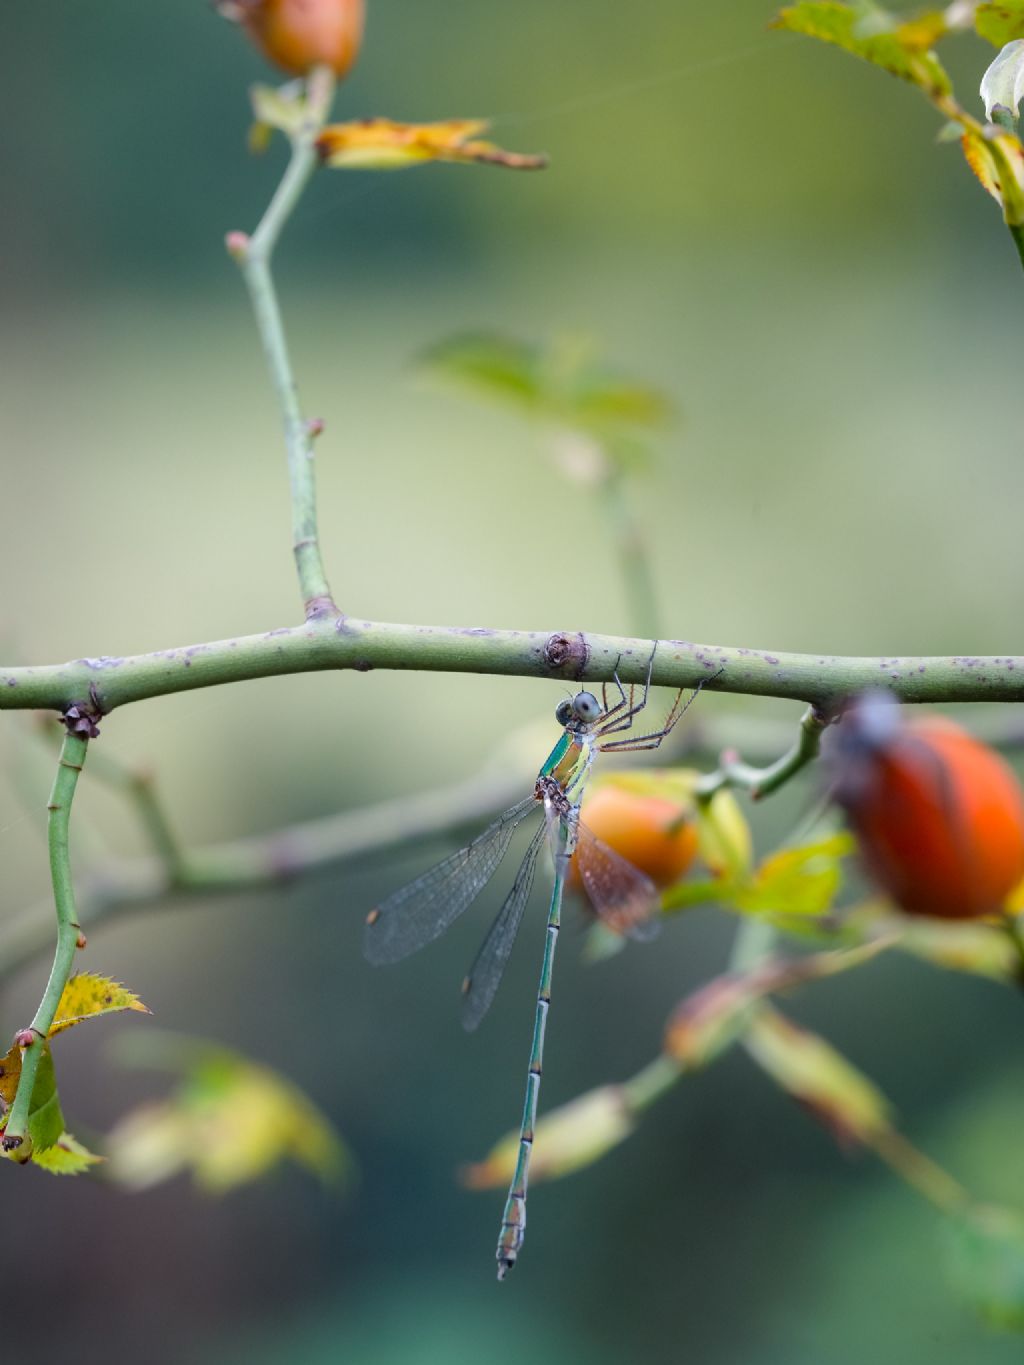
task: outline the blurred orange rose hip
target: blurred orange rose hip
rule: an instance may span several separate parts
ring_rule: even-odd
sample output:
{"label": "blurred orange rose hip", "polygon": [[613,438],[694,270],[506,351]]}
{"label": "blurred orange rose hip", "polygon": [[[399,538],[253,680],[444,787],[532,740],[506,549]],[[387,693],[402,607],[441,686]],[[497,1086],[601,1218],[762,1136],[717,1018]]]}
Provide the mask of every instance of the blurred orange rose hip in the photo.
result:
{"label": "blurred orange rose hip", "polygon": [[[634,866],[645,873],[660,890],[677,882],[689,868],[697,852],[698,836],[695,822],[681,820],[681,809],[678,803],[661,796],[641,794],[610,784],[597,787],[585,800],[580,814],[591,831]],[[574,863],[572,877],[576,884],[580,879]]]}
{"label": "blurred orange rose hip", "polygon": [[348,72],[359,53],[364,25],[364,0],[219,0],[217,8],[225,17],[242,24],[267,58],[290,74],[303,75],[318,65],[328,66],[340,78]]}
{"label": "blurred orange rose hip", "polygon": [[951,721],[934,715],[906,719],[900,708],[885,694],[869,694],[850,705],[837,729],[831,755],[835,800],[843,807],[858,838],[863,859],[874,880],[908,913],[955,919],[974,918],[999,911],[1013,887],[1024,877],[1024,798],[1014,773],[998,754]]}

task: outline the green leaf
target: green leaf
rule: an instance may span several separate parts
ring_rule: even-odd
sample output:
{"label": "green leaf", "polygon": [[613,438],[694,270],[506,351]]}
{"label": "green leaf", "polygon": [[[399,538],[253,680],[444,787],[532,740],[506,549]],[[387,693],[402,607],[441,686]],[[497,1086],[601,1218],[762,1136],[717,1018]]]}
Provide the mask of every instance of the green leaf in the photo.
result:
{"label": "green leaf", "polygon": [[197,1185],[209,1193],[222,1194],[239,1185],[259,1179],[287,1158],[306,1168],[327,1184],[339,1184],[350,1168],[349,1155],[329,1122],[302,1092],[283,1077],[228,1050],[199,1042],[158,1035],[153,1042],[166,1044],[162,1059],[177,1063],[184,1072],[182,1083],[168,1099],[145,1105],[124,1118],[108,1136],[108,1154],[111,1179],[131,1189],[145,1189],[185,1170],[190,1170]]}
{"label": "green leaf", "polygon": [[974,22],[977,33],[995,46],[1001,47],[1017,39],[1024,38],[1024,0],[999,0],[999,3],[980,3],[975,12]]}
{"label": "green leaf", "polygon": [[[27,1126],[28,1156],[20,1155],[24,1148],[16,1149],[4,1155],[20,1164],[51,1147],[60,1137],[64,1130],[64,1121],[57,1092],[56,1078],[49,1044],[37,1038],[32,1047],[42,1047],[43,1051],[37,1070],[31,1098]],[[0,1098],[7,1109],[13,1103],[22,1071],[22,1049],[15,1043],[0,1063]]]}
{"label": "green leaf", "polygon": [[591,344],[571,338],[558,338],[547,347],[495,335],[482,333],[462,335],[439,344],[424,353],[420,362],[426,371],[459,383],[484,396],[512,402],[530,416],[562,430],[592,439],[599,449],[570,449],[560,452],[570,474],[581,460],[585,465],[583,482],[599,482],[609,463],[628,475],[648,468],[651,456],[638,435],[666,426],[672,415],[671,403],[662,392],[629,379],[593,361]]}
{"label": "green leaf", "polygon": [[55,1144],[63,1134],[65,1125],[57,1091],[55,1071],[49,1045],[38,1039],[34,1046],[42,1046],[43,1052],[36,1075],[30,1106],[27,1129],[31,1144],[33,1158]]}
{"label": "green leaf", "polygon": [[301,130],[308,114],[304,82],[295,81],[276,88],[258,84],[250,88],[250,98],[255,120],[249,136],[250,150],[259,153],[266,149],[272,130],[278,130],[290,139],[294,139]]}
{"label": "green leaf", "polygon": [[422,354],[420,362],[424,369],[472,388],[485,395],[513,401],[528,408],[545,406],[546,400],[542,375],[543,365],[539,348],[508,338],[485,334],[469,334],[456,337],[436,345]]}
{"label": "green leaf", "polygon": [[950,1225],[951,1270],[958,1287],[981,1315],[993,1325],[1002,1328],[1024,1329],[1024,1221],[1019,1214],[1006,1209],[985,1207],[976,1209]]}
{"label": "green leaf", "polygon": [[933,99],[952,95],[952,84],[940,61],[929,51],[922,51],[918,45],[921,32],[911,24],[902,29],[894,19],[889,27],[881,29],[875,14],[834,0],[803,0],[781,11],[771,26],[814,37],[837,46],[915,85]]}
{"label": "green leaf", "polygon": [[742,913],[779,915],[789,917],[821,916],[830,909],[842,883],[841,859],[853,850],[854,842],[850,834],[840,833],[801,847],[782,850],[764,860],[750,884],[738,889],[734,895],[734,904]]}
{"label": "green leaf", "polygon": [[122,985],[107,978],[89,973],[81,973],[70,978],[63,991],[48,1036],[52,1038],[63,1031],[89,1018],[108,1013],[128,1010],[151,1013],[137,996]]}
{"label": "green leaf", "polygon": [[65,1131],[55,1144],[44,1151],[33,1153],[33,1164],[51,1174],[64,1176],[81,1174],[93,1166],[102,1162],[103,1158],[92,1153],[71,1134]]}
{"label": "green leaf", "polygon": [[1007,44],[985,72],[980,87],[980,93],[985,104],[986,115],[990,120],[1001,109],[1010,111],[1015,121],[1021,100],[1024,96],[1024,37]]}

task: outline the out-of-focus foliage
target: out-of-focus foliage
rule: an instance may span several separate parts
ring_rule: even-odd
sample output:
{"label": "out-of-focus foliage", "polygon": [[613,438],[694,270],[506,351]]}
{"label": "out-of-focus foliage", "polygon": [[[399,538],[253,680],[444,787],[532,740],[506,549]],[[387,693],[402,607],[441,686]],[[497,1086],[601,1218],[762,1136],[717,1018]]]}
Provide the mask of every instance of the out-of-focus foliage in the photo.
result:
{"label": "out-of-focus foliage", "polygon": [[[530,1175],[532,1181],[560,1178],[595,1162],[628,1137],[634,1128],[634,1120],[620,1087],[608,1085],[588,1093],[542,1116],[536,1125]],[[467,1188],[479,1190],[497,1188],[507,1184],[513,1173],[519,1148],[519,1134],[516,1130],[502,1138],[483,1161],[465,1166],[460,1175]]]}
{"label": "out-of-focus foliage", "polygon": [[981,1207],[973,1210],[950,1225],[950,1245],[953,1271],[963,1291],[983,1316],[995,1327],[1024,1330],[1024,1218],[1012,1211],[996,1207]]}
{"label": "out-of-focus foliage", "polygon": [[782,10],[774,22],[776,27],[818,38],[835,45],[921,88],[931,96],[952,94],[951,82],[940,62],[929,49],[942,30],[941,25],[923,24],[919,21],[905,25],[889,24],[884,16],[873,16],[863,7],[839,3],[835,0],[800,0],[802,2]]}
{"label": "out-of-focus foliage", "polygon": [[613,472],[635,473],[650,469],[650,453],[644,437],[665,427],[673,418],[673,407],[664,393],[613,370],[597,358],[593,342],[564,335],[544,345],[484,332],[455,336],[435,345],[421,355],[421,365],[425,372],[456,384],[477,395],[506,402],[555,431],[554,452],[563,473],[583,486],[599,483]]}
{"label": "out-of-focus foliage", "polygon": [[162,1035],[147,1040],[145,1050],[134,1050],[141,1060],[151,1058],[182,1072],[181,1082],[167,1099],[146,1104],[122,1119],[109,1135],[106,1144],[110,1178],[127,1189],[142,1190],[188,1170],[202,1190],[217,1195],[264,1176],[286,1159],[297,1163],[329,1186],[338,1186],[351,1171],[351,1161],[343,1143],[325,1117],[291,1081],[221,1046]]}
{"label": "out-of-focus foliage", "polygon": [[489,127],[487,120],[464,119],[422,124],[407,124],[382,117],[328,126],[318,138],[317,147],[324,162],[330,169],[391,170],[404,169],[431,161],[486,164],[521,170],[541,170],[547,163],[547,157],[509,152],[477,136]]}
{"label": "out-of-focus foliage", "polygon": [[842,1141],[855,1140],[870,1146],[889,1126],[890,1105],[875,1085],[825,1040],[811,1031],[798,1027],[772,1008],[759,1012],[750,1029],[746,1042],[747,1049],[760,1066],[788,1093],[810,1110]]}
{"label": "out-of-focus foliage", "polygon": [[997,0],[990,2],[986,1],[977,6],[975,13],[975,27],[979,35],[998,47],[1024,37],[1024,0]]}

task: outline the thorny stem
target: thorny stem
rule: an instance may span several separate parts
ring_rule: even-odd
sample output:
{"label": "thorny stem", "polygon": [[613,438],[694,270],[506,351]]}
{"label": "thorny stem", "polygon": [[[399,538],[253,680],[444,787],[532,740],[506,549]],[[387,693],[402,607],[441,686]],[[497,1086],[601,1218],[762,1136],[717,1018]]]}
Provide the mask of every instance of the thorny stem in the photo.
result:
{"label": "thorny stem", "polygon": [[753,799],[757,800],[776,791],[818,756],[822,735],[830,722],[829,716],[812,705],[801,718],[799,735],[793,746],[773,764],[762,768],[752,767],[742,762],[733,749],[723,754],[719,769],[701,779],[696,788],[696,796],[703,802],[709,801],[722,788],[738,788],[748,791]]}
{"label": "thorny stem", "polygon": [[[536,632],[381,623],[341,616],[253,635],[121,658],[102,657],[46,666],[0,668],[0,709],[63,709],[93,688],[104,713],[142,699],[256,678],[329,670],[371,671],[375,668],[539,677],[551,680],[611,681],[616,668],[624,684],[644,682],[653,646],[652,640],[597,634]],[[883,688],[904,703],[1024,701],[1024,657],[850,657],[783,653],[663,639],[658,644],[651,680],[655,686],[694,687],[704,681],[705,690],[800,700],[827,712],[848,696],[868,688]]]}
{"label": "thorny stem", "polygon": [[329,113],[334,91],[334,76],[327,68],[315,68],[307,82],[307,120],[293,139],[291,157],[283,178],[259,226],[247,241],[232,233],[231,248],[239,263],[249,292],[258,329],[281,412],[285,432],[291,493],[293,551],[307,619],[337,615],[321,556],[317,519],[313,431],[301,412],[271,269],[272,254],[280,235],[318,164],[315,141]]}
{"label": "thorny stem", "polygon": [[64,738],[49,803],[48,839],[51,876],[57,922],[57,944],[49,979],[30,1027],[36,1040],[23,1051],[22,1070],[4,1136],[4,1145],[10,1147],[14,1139],[23,1139],[19,1157],[27,1155],[25,1150],[31,1098],[46,1039],[64,989],[72,970],[79,932],[69,854],[69,828],[71,807],[88,748],[88,738],[69,733]]}
{"label": "thorny stem", "polygon": [[[90,771],[92,777],[123,796],[134,809],[152,850],[167,875],[168,882],[172,887],[185,878],[188,858],[172,828],[169,817],[157,792],[153,773],[130,767],[101,750],[92,755]],[[40,716],[39,732],[45,741],[57,738],[50,717]]]}

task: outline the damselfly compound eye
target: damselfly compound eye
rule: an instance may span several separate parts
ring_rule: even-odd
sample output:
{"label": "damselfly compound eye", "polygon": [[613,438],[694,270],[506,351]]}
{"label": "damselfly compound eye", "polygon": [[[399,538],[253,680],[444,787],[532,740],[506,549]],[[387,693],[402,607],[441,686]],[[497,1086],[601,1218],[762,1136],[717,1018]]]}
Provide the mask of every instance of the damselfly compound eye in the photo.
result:
{"label": "damselfly compound eye", "polygon": [[576,716],[581,720],[588,722],[598,719],[601,714],[601,707],[596,697],[588,692],[581,692],[573,699],[572,708]]}
{"label": "damselfly compound eye", "polygon": [[573,708],[572,703],[568,700],[563,700],[557,705],[555,713],[555,718],[558,724],[564,727],[569,723],[573,713]]}

